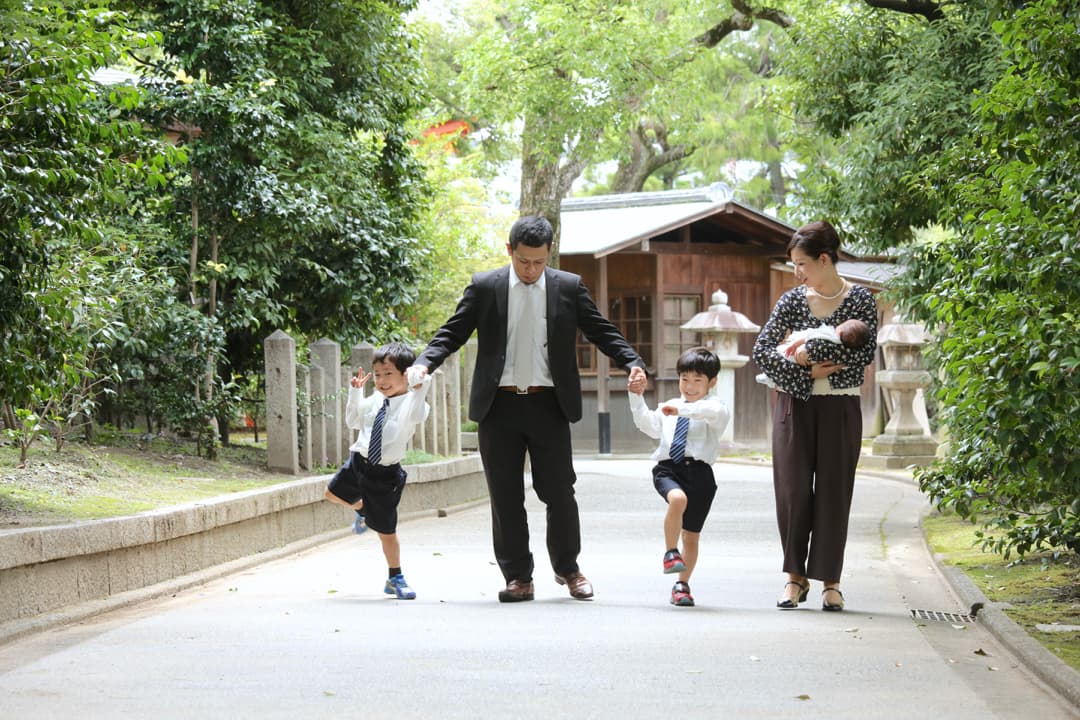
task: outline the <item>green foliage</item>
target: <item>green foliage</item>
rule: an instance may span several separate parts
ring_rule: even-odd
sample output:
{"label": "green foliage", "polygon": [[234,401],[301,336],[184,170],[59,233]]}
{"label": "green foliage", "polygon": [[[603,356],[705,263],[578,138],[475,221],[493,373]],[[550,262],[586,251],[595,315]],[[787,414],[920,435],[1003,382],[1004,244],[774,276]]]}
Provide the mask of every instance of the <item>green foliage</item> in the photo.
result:
{"label": "green foliage", "polygon": [[476,152],[461,158],[447,154],[445,139],[430,139],[417,145],[418,155],[425,164],[431,194],[421,212],[419,220],[422,236],[429,251],[424,260],[423,274],[426,280],[419,290],[416,302],[398,313],[410,319],[414,336],[426,342],[452,313],[473,273],[506,264],[505,237],[513,218],[501,216],[486,209],[488,189],[476,176],[476,171],[482,160]]}
{"label": "green foliage", "polygon": [[942,505],[986,523],[985,546],[1006,555],[1062,546],[1080,553],[1080,398],[1080,275],[1077,271],[1077,246],[1080,239],[1080,56],[1076,52],[1076,4],[1047,1],[1030,3],[1013,17],[993,24],[1004,48],[1005,73],[974,101],[973,129],[945,152],[939,165],[920,176],[937,184],[942,222],[953,226],[954,232],[911,247],[899,296],[908,312],[939,338],[931,357],[940,379],[936,394],[952,439],[948,460],[919,474],[921,485]]}
{"label": "green foliage", "polygon": [[654,83],[657,75],[668,75],[674,63],[663,59],[675,55],[671,21],[656,3],[612,4],[598,0],[570,3],[553,3],[540,0],[513,0],[503,5],[500,21],[470,46],[463,60],[465,86],[470,89],[469,106],[498,129],[521,118],[542,117],[548,132],[534,141],[551,162],[560,158],[569,145],[591,155],[598,132],[610,125],[623,125],[635,117],[624,101]]}
{"label": "green foliage", "polygon": [[[153,224],[139,198],[161,184],[170,165],[182,159],[131,118],[141,94],[131,86],[103,87],[91,79],[92,73],[132,52],[153,46],[154,35],[131,33],[125,16],[100,3],[39,2],[23,4],[4,2],[0,20],[0,97],[0,212],[6,220],[0,227],[0,397],[9,428],[22,433],[20,442],[31,443],[38,432],[52,432],[60,448],[69,422],[94,410],[95,396],[115,374],[106,356],[118,329],[118,309],[124,297],[141,295],[144,262],[135,232],[152,233]],[[15,417],[38,417],[41,424],[32,434]]]}
{"label": "green foliage", "polygon": [[[929,24],[924,18],[846,4],[829,4],[803,16],[781,65],[788,92],[809,126],[792,144],[808,167],[800,177],[807,216],[825,216],[844,228],[846,238],[878,251],[910,241],[910,228],[928,224],[947,208],[939,194],[940,178],[925,170],[936,167],[938,155],[974,131],[969,107],[975,92],[991,84],[1000,73],[1000,40],[989,30],[995,3],[973,2],[946,6],[944,19]],[[833,140],[837,146],[820,144],[819,133]]]}
{"label": "green foliage", "polygon": [[[146,26],[162,28],[165,56],[147,67],[146,85],[153,88],[154,117],[160,126],[180,124],[190,155],[191,175],[175,177],[169,187],[177,199],[169,264],[181,270],[177,287],[194,289],[194,301],[225,329],[228,371],[252,372],[262,365],[261,340],[274,329],[343,340],[399,333],[402,325],[390,310],[412,301],[426,249],[419,241],[414,213],[425,191],[420,167],[412,157],[404,130],[419,101],[419,63],[414,41],[403,29],[402,16],[411,2],[304,4],[249,0],[221,3],[190,1],[153,3]],[[193,276],[182,261],[193,253],[198,259]]]}

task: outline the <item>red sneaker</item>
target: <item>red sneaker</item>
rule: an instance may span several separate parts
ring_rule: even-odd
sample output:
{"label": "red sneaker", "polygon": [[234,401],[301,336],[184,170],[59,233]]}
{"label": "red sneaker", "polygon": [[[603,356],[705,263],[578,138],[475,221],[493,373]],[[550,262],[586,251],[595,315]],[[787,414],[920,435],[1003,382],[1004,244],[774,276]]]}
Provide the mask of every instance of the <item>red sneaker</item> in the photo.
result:
{"label": "red sneaker", "polygon": [[679,573],[688,570],[678,550],[672,550],[665,553],[663,560],[663,570],[664,574],[670,574]]}
{"label": "red sneaker", "polygon": [[691,594],[689,584],[679,581],[674,584],[672,589],[670,603],[676,606],[694,606],[695,602]]}

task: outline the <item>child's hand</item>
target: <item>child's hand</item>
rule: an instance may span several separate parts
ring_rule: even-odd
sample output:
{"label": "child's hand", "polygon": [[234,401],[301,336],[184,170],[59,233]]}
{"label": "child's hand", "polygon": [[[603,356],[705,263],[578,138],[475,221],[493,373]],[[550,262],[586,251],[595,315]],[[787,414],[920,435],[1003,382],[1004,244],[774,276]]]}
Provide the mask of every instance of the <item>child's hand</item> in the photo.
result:
{"label": "child's hand", "polygon": [[666,416],[675,416],[679,415],[678,408],[670,405],[665,405],[660,407],[661,413]]}
{"label": "child's hand", "polygon": [[800,338],[798,339],[792,340],[790,345],[785,351],[785,355],[788,357],[792,357],[805,342],[805,338]]}
{"label": "child's hand", "polygon": [[627,387],[629,392],[642,395],[647,385],[647,377],[643,374],[631,374],[628,378],[628,382]]}
{"label": "child's hand", "polygon": [[418,389],[422,386],[423,382],[427,375],[427,368],[417,365],[409,367],[406,371],[406,380],[408,385],[414,389]]}
{"label": "child's hand", "polygon": [[357,370],[357,374],[350,379],[350,383],[353,388],[361,389],[371,377],[370,373],[365,374],[362,367]]}

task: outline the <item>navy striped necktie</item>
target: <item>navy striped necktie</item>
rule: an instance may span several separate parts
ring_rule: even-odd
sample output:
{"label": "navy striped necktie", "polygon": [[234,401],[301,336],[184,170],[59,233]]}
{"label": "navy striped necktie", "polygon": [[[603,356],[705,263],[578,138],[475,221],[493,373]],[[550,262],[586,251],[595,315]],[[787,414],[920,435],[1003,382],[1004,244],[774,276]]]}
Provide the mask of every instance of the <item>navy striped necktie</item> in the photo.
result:
{"label": "navy striped necktie", "polygon": [[368,453],[368,458],[369,463],[377,465],[381,462],[381,454],[382,432],[389,403],[389,398],[385,398],[383,403],[376,416],[370,435]]}
{"label": "navy striped necktie", "polygon": [[683,461],[685,455],[686,445],[689,423],[689,418],[684,416],[677,417],[676,427],[670,451],[670,456],[672,461],[679,463]]}

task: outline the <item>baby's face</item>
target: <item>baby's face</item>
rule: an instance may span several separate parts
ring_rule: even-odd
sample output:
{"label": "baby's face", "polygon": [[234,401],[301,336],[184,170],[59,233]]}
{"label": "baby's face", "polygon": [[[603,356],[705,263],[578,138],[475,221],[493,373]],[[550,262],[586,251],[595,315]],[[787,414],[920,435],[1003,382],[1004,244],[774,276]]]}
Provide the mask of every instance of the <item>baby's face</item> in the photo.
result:
{"label": "baby's face", "polygon": [[408,389],[408,384],[405,376],[389,359],[373,363],[373,375],[375,388],[386,397],[394,397],[405,393]]}

